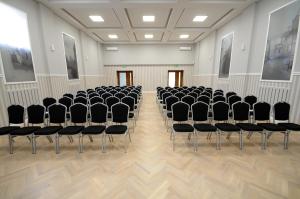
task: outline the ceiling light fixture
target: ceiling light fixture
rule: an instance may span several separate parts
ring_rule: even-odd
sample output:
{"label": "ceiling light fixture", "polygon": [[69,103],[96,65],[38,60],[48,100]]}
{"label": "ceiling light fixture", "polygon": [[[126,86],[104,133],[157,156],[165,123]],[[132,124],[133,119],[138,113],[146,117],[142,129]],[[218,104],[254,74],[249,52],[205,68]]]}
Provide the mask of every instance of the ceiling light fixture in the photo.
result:
{"label": "ceiling light fixture", "polygon": [[145,39],[152,39],[154,37],[153,34],[146,34],[144,35]]}
{"label": "ceiling light fixture", "polygon": [[118,35],[114,34],[110,34],[107,36],[111,39],[118,39]]}
{"label": "ceiling light fixture", "polygon": [[181,39],[185,39],[189,38],[189,35],[187,34],[183,34],[178,37]]}
{"label": "ceiling light fixture", "polygon": [[155,16],[143,16],[143,21],[146,22],[154,22],[155,20]]}
{"label": "ceiling light fixture", "polygon": [[92,15],[88,17],[94,22],[104,22],[104,18],[103,20],[102,16]]}
{"label": "ceiling light fixture", "polygon": [[193,22],[204,22],[207,18],[209,16],[195,16],[193,20]]}

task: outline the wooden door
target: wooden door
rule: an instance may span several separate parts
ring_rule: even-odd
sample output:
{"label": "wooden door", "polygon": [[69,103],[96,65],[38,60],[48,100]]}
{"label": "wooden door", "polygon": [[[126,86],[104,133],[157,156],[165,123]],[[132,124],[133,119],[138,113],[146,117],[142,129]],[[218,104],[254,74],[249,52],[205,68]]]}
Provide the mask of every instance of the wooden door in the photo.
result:
{"label": "wooden door", "polygon": [[117,81],[119,86],[132,86],[133,84],[133,71],[117,71]]}

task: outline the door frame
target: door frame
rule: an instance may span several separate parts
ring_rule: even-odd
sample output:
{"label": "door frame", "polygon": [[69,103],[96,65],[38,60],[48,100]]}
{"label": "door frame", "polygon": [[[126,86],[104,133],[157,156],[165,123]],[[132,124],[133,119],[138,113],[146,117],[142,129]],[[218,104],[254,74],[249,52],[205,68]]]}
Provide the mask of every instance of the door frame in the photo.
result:
{"label": "door frame", "polygon": [[[184,70],[168,70],[168,73],[167,86],[169,86],[169,73],[172,72],[181,72],[181,78],[180,76],[181,80],[181,85],[177,85],[180,87],[184,86],[183,85],[184,78],[183,80],[184,76]],[[175,80],[176,82],[176,78],[175,76]],[[176,87],[176,83],[175,81],[175,85]]]}
{"label": "door frame", "polygon": [[117,75],[117,83],[120,87],[120,73],[122,72],[126,72],[127,74],[127,72],[131,73],[131,81],[132,85],[131,86],[133,85],[133,71],[131,70],[118,70],[116,71]]}

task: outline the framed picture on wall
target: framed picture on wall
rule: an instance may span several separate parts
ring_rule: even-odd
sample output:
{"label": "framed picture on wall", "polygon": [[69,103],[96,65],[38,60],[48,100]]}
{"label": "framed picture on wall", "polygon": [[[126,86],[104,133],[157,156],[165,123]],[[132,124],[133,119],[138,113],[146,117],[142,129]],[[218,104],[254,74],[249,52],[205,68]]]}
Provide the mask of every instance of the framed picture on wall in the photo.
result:
{"label": "framed picture on wall", "polygon": [[0,33],[0,45],[1,63],[4,75],[5,83],[9,84],[22,83],[27,83],[36,82],[33,59],[32,56],[28,26],[27,18],[27,14],[19,10],[2,3],[0,3],[0,12],[4,17],[0,17],[1,30]]}
{"label": "framed picture on wall", "polygon": [[76,50],[76,46],[75,39],[71,36],[65,33],[63,33],[63,38],[65,54],[66,65],[67,69],[68,79],[70,80],[74,80],[79,79],[78,68],[77,57]]}
{"label": "framed picture on wall", "polygon": [[234,33],[233,32],[226,35],[222,38],[221,47],[220,59],[219,70],[219,78],[229,78],[229,73],[231,64],[232,50],[233,41],[234,37]]}
{"label": "framed picture on wall", "polygon": [[300,1],[293,1],[277,9],[269,14],[269,21],[267,37],[264,58],[263,66],[262,71],[261,80],[266,81],[291,81],[292,71],[294,67],[295,59],[297,52],[299,33],[299,25],[300,5]]}

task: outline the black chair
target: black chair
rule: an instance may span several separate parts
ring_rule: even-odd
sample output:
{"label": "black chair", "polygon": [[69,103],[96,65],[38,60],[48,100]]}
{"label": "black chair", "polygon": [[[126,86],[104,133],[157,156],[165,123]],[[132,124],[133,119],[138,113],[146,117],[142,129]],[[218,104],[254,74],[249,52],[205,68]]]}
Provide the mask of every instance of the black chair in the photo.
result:
{"label": "black chair", "polygon": [[[104,143],[106,143],[106,135],[124,135],[124,137],[126,144],[124,144],[125,152],[127,152],[128,143],[126,137],[127,139],[127,134],[131,142],[130,133],[128,130],[128,124],[127,126],[129,116],[129,112],[130,108],[126,104],[122,103],[117,103],[111,107],[112,115],[112,122],[115,123],[111,125],[106,128],[105,133]],[[106,148],[106,144],[104,144],[104,149]]]}
{"label": "black chair", "polygon": [[111,107],[115,104],[120,102],[120,99],[114,96],[110,96],[112,97],[108,97],[105,102],[105,103],[108,107],[108,111],[110,114],[111,110]]}
{"label": "black chair", "polygon": [[[190,108],[188,104],[180,101],[181,102],[177,102],[172,105],[172,121],[173,119],[172,131],[171,135],[173,142],[173,152],[175,149],[175,134],[178,133],[188,133],[190,138],[190,136],[191,132],[194,136],[196,134],[192,125],[188,123],[189,117],[189,110]],[[195,146],[195,142],[194,145],[194,150],[196,150]]]}
{"label": "black chair", "polygon": [[168,123],[169,119],[172,119],[172,105],[177,102],[180,101],[178,97],[174,96],[168,96],[170,97],[166,98],[166,112],[164,116],[165,119],[165,123],[168,129],[166,130],[169,130],[169,126]]}
{"label": "black chair", "polygon": [[199,89],[194,89],[193,91],[195,94],[196,92],[199,97],[202,91]]}
{"label": "black chair", "polygon": [[89,100],[90,99],[94,97],[100,97],[98,93],[92,92],[94,93],[90,93],[88,96]]}
{"label": "black chair", "polygon": [[80,103],[86,105],[88,104],[88,99],[87,99],[83,97],[76,97],[73,102],[75,103],[73,104]]}
{"label": "black chair", "polygon": [[184,96],[181,100],[183,102],[187,103],[189,106],[189,117],[191,117],[191,113],[190,115],[191,111],[191,107],[195,102],[195,98],[189,95]]}
{"label": "black chair", "polygon": [[[36,154],[37,144],[36,145],[36,140],[39,136],[40,137],[46,136],[51,144],[54,137],[55,140],[56,133],[60,130],[62,129],[65,124],[66,120],[66,108],[64,105],[60,104],[54,104],[50,106],[49,107],[49,122],[48,126],[38,129],[33,132],[32,138],[32,142],[33,146],[32,149],[33,154]],[[55,144],[55,150],[57,146]],[[38,112],[38,108],[36,111]],[[53,126],[51,125],[56,124]]]}
{"label": "black chair", "polygon": [[122,98],[121,102],[127,105],[128,105],[129,109],[129,119],[132,119],[133,121],[133,131],[134,133],[135,124],[136,126],[135,109],[135,102],[134,98],[130,97],[131,96],[127,96],[123,98]]}
{"label": "black chair", "polygon": [[138,99],[138,95],[135,93],[131,92],[127,95],[134,98],[135,100],[135,108],[137,111],[137,116],[138,116],[140,108]]}
{"label": "black chair", "polygon": [[214,96],[212,100],[213,103],[220,102],[225,102],[226,101],[225,97],[224,97],[220,95],[216,95],[218,96]]}
{"label": "black chair", "polygon": [[167,97],[171,96],[173,94],[170,92],[165,92],[162,96],[161,106],[160,107],[162,111],[166,109],[166,104],[165,106],[166,102],[165,101]]}
{"label": "black chair", "polygon": [[117,91],[113,89],[114,90],[110,90],[109,93],[112,93],[110,94],[114,95],[119,92]]}
{"label": "black chair", "polygon": [[197,99],[197,101],[199,101],[207,104],[210,105],[210,98],[208,96],[204,95],[200,95]]}
{"label": "black chair", "polygon": [[211,93],[210,93],[206,91],[204,92],[203,92],[200,94],[208,97],[211,98]]}
{"label": "black chair", "polygon": [[114,96],[110,93],[106,93],[108,92],[104,93],[101,95],[101,97],[104,101],[105,102],[107,101],[105,100],[109,97]]}
{"label": "black chair", "polygon": [[275,104],[273,108],[274,108],[274,119],[278,124],[278,125],[282,126],[287,129],[284,142],[285,144],[285,149],[289,149],[288,148],[289,135],[291,131],[295,131],[299,132],[300,130],[300,126],[299,124],[291,123],[290,120],[289,116],[290,112],[290,104],[289,104],[286,102],[279,102]]}
{"label": "black chair", "polygon": [[185,95],[185,93],[181,92],[179,92],[173,95],[175,96],[180,99],[178,100],[181,100]]}
{"label": "black chair", "polygon": [[198,93],[194,92],[190,92],[190,93],[187,94],[191,96],[195,99],[199,98],[198,97]]}
{"label": "black chair", "polygon": [[[14,143],[13,138],[18,137],[26,136],[31,142],[32,144],[32,134],[38,129],[42,127],[38,126],[35,126],[44,124],[45,114],[45,107],[40,105],[32,105],[28,107],[27,108],[28,126],[23,128],[19,128],[14,130],[10,132],[9,136],[10,152],[12,155],[13,151],[13,145]],[[20,115],[20,117],[24,117],[24,111],[23,114]],[[22,108],[20,107],[19,107],[20,109]]]}
{"label": "black chair", "polygon": [[186,95],[189,93],[190,93],[190,91],[186,89],[184,90],[180,91]]}
{"label": "black chair", "polygon": [[175,89],[169,92],[173,94],[171,95],[173,95],[179,92],[177,89]]}
{"label": "black chair", "polygon": [[213,112],[213,118],[215,122],[215,126],[216,126],[218,130],[217,133],[217,149],[220,150],[221,144],[221,132],[228,132],[229,137],[228,135],[227,137],[229,138],[230,134],[234,132],[236,132],[240,133],[240,128],[237,126],[233,124],[229,123],[229,106],[227,103],[223,102],[218,102],[214,104],[213,104],[212,108]]}
{"label": "black chair", "polygon": [[68,126],[58,131],[57,135],[56,136],[56,147],[57,145],[56,151],[57,155],[60,151],[59,142],[59,137],[62,136],[68,136],[71,142],[73,140],[72,137],[74,135],[78,135],[79,139],[79,152],[82,152],[81,143],[82,138],[81,140],[82,135],[81,133],[84,128],[87,121],[87,115],[88,109],[86,105],[79,103],[75,104],[70,107],[70,122],[74,125]]}
{"label": "black chair", "polygon": [[[288,130],[284,127],[270,122],[270,117],[271,105],[265,102],[256,102],[258,103],[254,104],[254,119],[258,126],[262,127],[264,130],[264,140],[263,149],[266,149],[267,141],[267,139],[269,139],[273,132],[279,132],[284,134],[284,141],[286,140],[286,134],[287,136],[286,130]],[[285,143],[284,142],[284,147],[285,147]]]}
{"label": "black chair", "polygon": [[[237,102],[232,105],[233,112],[233,120],[234,120],[236,125],[241,128],[242,131],[240,131],[240,148],[242,151],[243,147],[243,136],[242,132],[248,132],[248,138],[255,132],[257,132],[261,134],[263,140],[264,138],[263,128],[254,124],[250,122],[250,106],[248,103],[244,102]],[[262,148],[263,146],[263,142],[261,144]]]}
{"label": "black chair", "polygon": [[119,92],[114,95],[114,96],[120,99],[120,100],[126,96],[124,93]]}
{"label": "black chair", "polygon": [[209,105],[205,103],[201,102],[197,102],[193,104],[191,110],[192,108],[192,119],[194,123],[194,125],[193,126],[196,131],[196,135],[195,133],[196,139],[196,151],[198,146],[197,137],[197,132],[208,132],[210,133],[218,131],[216,130],[218,129],[214,126],[210,124],[208,117],[209,109]]}
{"label": "black chair", "polygon": [[257,97],[253,95],[249,95],[250,96],[246,96],[244,99],[244,101],[250,105],[250,110],[253,110],[253,106],[257,101]]}
{"label": "black chair", "polygon": [[82,97],[83,98],[87,98],[87,95],[84,93],[80,93],[76,94],[76,97],[74,98]]}
{"label": "black chair", "polygon": [[67,97],[62,97],[64,98],[60,98],[58,101],[59,103],[65,106],[66,106],[67,110],[66,117],[68,120],[70,117],[69,110],[71,105],[73,104],[73,100],[71,98]]}
{"label": "black chair", "polygon": [[43,99],[43,104],[46,109],[45,116],[45,118],[48,118],[48,107],[51,105],[56,103],[56,99],[51,97],[48,97]]}
{"label": "black chair", "polygon": [[214,92],[213,97],[218,96],[224,96],[224,93],[222,92]]}
{"label": "black chair", "polygon": [[97,91],[97,92],[101,98],[102,94],[106,93],[106,91],[101,89],[100,89],[98,90]]}
{"label": "black chair", "polygon": [[74,95],[70,93],[66,93],[62,96],[64,97],[68,97],[72,99],[74,99]]}
{"label": "black chair", "polygon": [[123,90],[119,92],[122,93],[126,95],[128,95],[129,92],[125,90]]}
{"label": "black chair", "polygon": [[92,105],[98,103],[104,103],[104,100],[100,97],[95,96],[95,97],[90,98],[89,102],[90,100],[90,105]]}
{"label": "black chair", "polygon": [[230,102],[228,101],[229,97],[230,97],[234,95],[238,95],[234,92],[230,91],[231,92],[227,92],[226,95],[226,102]]}
{"label": "black chair", "polygon": [[81,94],[86,94],[86,91],[82,90],[78,90],[80,91],[77,91],[77,94],[83,93]]}
{"label": "black chair", "polygon": [[[25,126],[24,119],[24,111],[25,111],[24,107],[23,107],[19,105],[11,105],[7,108],[8,118],[8,126],[2,127],[0,129],[0,136],[8,135],[13,131],[20,128],[22,125]],[[12,143],[10,142],[14,141],[9,137],[9,147]],[[20,126],[11,126],[13,125],[20,125]]]}
{"label": "black chair", "polygon": [[82,134],[80,143],[82,151],[80,152],[83,152],[83,139],[85,135],[92,136],[98,135],[102,135],[102,139],[101,148],[103,153],[104,151],[104,146],[103,141],[104,143],[104,138],[103,134],[106,128],[107,124],[108,112],[108,106],[102,103],[96,103],[90,106],[90,117],[89,126],[83,129],[81,133]]}

